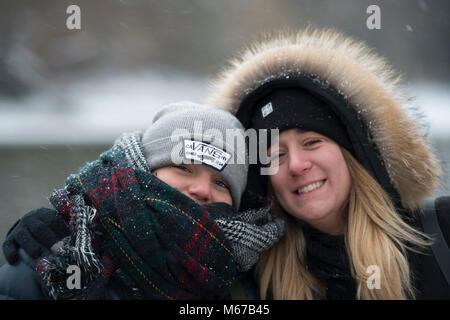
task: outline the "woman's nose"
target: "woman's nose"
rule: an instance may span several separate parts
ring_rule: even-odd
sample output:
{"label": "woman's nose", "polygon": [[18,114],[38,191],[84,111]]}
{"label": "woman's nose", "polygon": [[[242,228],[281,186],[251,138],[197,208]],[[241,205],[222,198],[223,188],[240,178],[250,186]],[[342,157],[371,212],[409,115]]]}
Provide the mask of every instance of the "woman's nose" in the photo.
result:
{"label": "woman's nose", "polygon": [[306,157],[306,155],[300,152],[294,152],[289,154],[289,172],[293,175],[301,175],[306,173],[310,170],[312,166],[312,162]]}
{"label": "woman's nose", "polygon": [[190,197],[194,199],[197,202],[201,204],[205,204],[211,202],[212,197],[211,192],[211,186],[209,180],[210,179],[200,178],[195,181],[189,186],[189,191]]}

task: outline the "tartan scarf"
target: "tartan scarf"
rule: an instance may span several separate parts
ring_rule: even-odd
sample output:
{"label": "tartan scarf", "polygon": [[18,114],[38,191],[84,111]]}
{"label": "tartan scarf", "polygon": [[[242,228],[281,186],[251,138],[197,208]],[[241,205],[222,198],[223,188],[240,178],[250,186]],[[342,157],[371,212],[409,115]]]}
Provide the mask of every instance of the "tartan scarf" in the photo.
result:
{"label": "tartan scarf", "polygon": [[[57,190],[50,196],[50,201],[61,216],[68,223],[71,234],[62,241],[57,252],[39,260],[36,269],[49,295],[55,299],[101,299],[111,278],[118,280],[122,288],[128,292],[128,296],[134,299],[221,299],[229,292],[235,280],[237,268],[232,251],[232,244],[214,219],[225,221],[235,213],[233,207],[220,203],[202,206],[158,179],[147,170],[145,161],[130,163],[130,154],[134,154],[129,147],[125,148],[121,144],[121,139],[109,150],[101,154],[98,160],[89,163],[76,174],[69,176],[63,189]],[[81,272],[81,289],[69,289],[66,282],[69,275],[66,271],[70,265],[77,265]]]}

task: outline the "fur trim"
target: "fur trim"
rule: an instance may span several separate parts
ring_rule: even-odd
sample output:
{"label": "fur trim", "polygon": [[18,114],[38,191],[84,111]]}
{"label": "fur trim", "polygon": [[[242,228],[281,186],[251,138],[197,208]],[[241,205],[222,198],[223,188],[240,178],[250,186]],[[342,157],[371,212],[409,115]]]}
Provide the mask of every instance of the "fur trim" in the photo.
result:
{"label": "fur trim", "polygon": [[420,117],[414,114],[408,105],[408,99],[400,83],[402,78],[395,74],[386,61],[378,56],[364,44],[333,30],[308,29],[295,34],[281,34],[256,44],[231,61],[231,65],[223,71],[213,84],[212,94],[207,98],[208,102],[236,114],[242,100],[253,90],[271,79],[294,74],[309,74],[324,84],[331,86],[346,98],[360,115],[370,131],[379,149],[392,183],[400,195],[404,208],[416,209],[426,197],[431,196],[438,183],[440,172],[439,162],[431,150],[430,142],[426,141],[422,134]]}

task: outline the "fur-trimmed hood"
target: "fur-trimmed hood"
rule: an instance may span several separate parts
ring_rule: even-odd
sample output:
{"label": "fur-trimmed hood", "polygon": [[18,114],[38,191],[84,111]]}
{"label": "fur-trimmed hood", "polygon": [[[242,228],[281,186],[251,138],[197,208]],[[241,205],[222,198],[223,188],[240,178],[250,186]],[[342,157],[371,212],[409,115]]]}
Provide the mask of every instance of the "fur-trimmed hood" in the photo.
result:
{"label": "fur-trimmed hood", "polygon": [[408,209],[416,209],[425,198],[431,195],[438,183],[440,171],[439,163],[432,151],[430,142],[425,139],[421,125],[422,120],[408,105],[408,99],[401,85],[399,76],[395,74],[386,61],[375,54],[365,45],[333,30],[320,30],[308,29],[299,33],[269,37],[265,40],[252,46],[232,61],[230,66],[224,70],[214,82],[212,91],[208,98],[208,102],[234,113],[238,112],[241,105],[255,90],[274,80],[303,77],[310,80],[309,86],[317,94],[331,96],[328,100],[334,103],[349,106],[352,114],[343,116],[344,125],[354,124],[349,118],[359,120],[366,131],[361,136],[361,152],[367,152],[367,145],[375,146],[379,159],[390,185],[394,188],[400,199],[402,206]]}

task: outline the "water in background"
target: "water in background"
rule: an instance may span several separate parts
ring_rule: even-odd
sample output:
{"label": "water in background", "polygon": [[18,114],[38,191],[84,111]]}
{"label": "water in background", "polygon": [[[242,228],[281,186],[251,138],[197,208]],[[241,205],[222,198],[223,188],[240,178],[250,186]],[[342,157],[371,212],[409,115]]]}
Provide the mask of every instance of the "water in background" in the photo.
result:
{"label": "water in background", "polygon": [[[54,189],[62,187],[67,176],[71,173],[75,173],[88,161],[95,160],[102,151],[106,150],[110,146],[104,145],[65,145],[39,146],[6,146],[0,147],[0,174],[1,178],[0,189],[0,212],[1,216],[0,233],[0,239],[4,239],[11,225],[18,219],[30,210],[42,207],[50,207],[48,197]],[[5,262],[3,253],[0,258],[0,265]]]}

